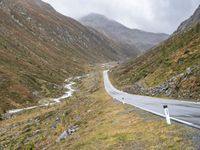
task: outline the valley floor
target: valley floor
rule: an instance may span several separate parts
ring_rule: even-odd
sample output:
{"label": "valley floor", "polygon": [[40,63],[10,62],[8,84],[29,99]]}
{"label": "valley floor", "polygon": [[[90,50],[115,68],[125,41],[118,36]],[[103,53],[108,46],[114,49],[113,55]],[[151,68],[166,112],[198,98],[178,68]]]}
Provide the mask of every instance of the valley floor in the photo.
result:
{"label": "valley floor", "polygon": [[[98,69],[101,71],[93,70],[88,77],[78,81],[76,85],[76,92],[74,96],[61,103],[58,105],[52,106],[45,108],[37,108],[33,110],[28,110],[21,114],[0,122],[0,149],[29,149],[33,148],[38,149],[68,149],[79,150],[98,149],[102,150],[107,149],[111,149],[115,150],[120,149],[181,149],[200,149],[199,139],[200,135],[200,131],[198,130],[174,123],[170,127],[166,124],[164,119],[143,111],[129,105],[124,105],[115,101],[108,95],[104,89],[101,69]],[[65,139],[61,140],[57,138],[65,131],[76,127],[76,131],[68,135]]]}

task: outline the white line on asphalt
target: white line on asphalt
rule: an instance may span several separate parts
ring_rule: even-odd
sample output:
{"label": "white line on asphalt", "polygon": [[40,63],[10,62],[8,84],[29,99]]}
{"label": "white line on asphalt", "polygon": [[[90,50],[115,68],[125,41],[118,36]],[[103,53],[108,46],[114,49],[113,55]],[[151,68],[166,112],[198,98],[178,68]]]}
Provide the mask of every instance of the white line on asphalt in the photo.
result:
{"label": "white line on asphalt", "polygon": [[[185,124],[192,127],[199,129],[200,129],[200,126],[194,124],[183,120],[172,117],[169,118],[172,119],[172,120],[180,123]],[[151,113],[165,118],[165,115],[164,115],[160,113],[158,113],[154,111],[141,107],[134,104],[135,105],[132,104],[128,104],[134,106],[138,108]],[[109,95],[117,100],[121,102],[121,99],[116,98],[112,96],[106,88],[105,86],[105,88],[106,90]],[[195,104],[193,103],[198,104],[195,102],[188,102],[187,100],[187,103],[192,103]],[[120,92],[122,92],[121,90]],[[124,91],[123,93],[125,93]]]}

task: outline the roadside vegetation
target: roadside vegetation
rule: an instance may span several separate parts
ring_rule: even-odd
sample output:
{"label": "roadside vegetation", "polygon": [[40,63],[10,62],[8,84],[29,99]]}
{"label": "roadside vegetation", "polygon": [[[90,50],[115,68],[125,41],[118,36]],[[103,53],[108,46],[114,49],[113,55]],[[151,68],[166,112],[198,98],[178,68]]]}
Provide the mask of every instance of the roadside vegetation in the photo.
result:
{"label": "roadside vegetation", "polygon": [[[165,123],[165,120],[131,106],[122,104],[114,100],[105,92],[103,84],[102,71],[92,70],[89,76],[81,80],[77,80],[76,88],[77,90],[76,94],[59,105],[46,108],[38,108],[13,117],[0,122],[0,148],[21,149],[56,149],[82,150],[95,149],[123,150],[124,149],[183,149],[196,149],[200,148],[198,136],[200,131],[174,123],[170,126]],[[56,142],[61,133],[73,126],[78,126],[78,130],[60,142]]]}
{"label": "roadside vegetation", "polygon": [[118,66],[113,69],[111,74],[112,81],[117,87],[127,91],[131,93],[138,94],[153,96],[158,96],[174,98],[190,100],[196,101],[200,101],[200,37],[200,25],[199,23],[191,28],[181,33],[176,33],[166,41],[162,43],[158,46],[150,50],[145,54],[135,59],[130,60]]}

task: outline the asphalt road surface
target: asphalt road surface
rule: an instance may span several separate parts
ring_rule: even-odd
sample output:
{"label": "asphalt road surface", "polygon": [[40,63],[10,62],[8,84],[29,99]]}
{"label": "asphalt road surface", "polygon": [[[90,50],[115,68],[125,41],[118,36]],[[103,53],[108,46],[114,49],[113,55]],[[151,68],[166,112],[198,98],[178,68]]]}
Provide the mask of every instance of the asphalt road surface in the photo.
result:
{"label": "asphalt road surface", "polygon": [[113,97],[115,99],[124,103],[132,105],[136,107],[152,113],[160,116],[165,117],[164,112],[163,105],[167,105],[169,109],[170,118],[175,121],[194,127],[200,129],[200,103],[176,100],[167,99],[157,98],[152,97],[135,95],[126,93],[122,91],[117,90],[111,83],[108,76],[108,71],[104,71],[103,73],[104,79],[104,84],[105,88],[109,95]]}

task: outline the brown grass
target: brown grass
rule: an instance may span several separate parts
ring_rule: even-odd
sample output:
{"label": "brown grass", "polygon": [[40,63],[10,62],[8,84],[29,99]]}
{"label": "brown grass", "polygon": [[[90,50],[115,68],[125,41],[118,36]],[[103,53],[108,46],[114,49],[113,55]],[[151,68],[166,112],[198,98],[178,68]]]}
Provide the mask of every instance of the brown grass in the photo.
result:
{"label": "brown grass", "polygon": [[[96,76],[91,75],[87,78],[84,79],[77,84],[78,93],[70,99],[60,105],[53,107],[36,109],[2,122],[2,129],[17,123],[18,122],[23,123],[12,129],[12,133],[9,129],[6,133],[1,133],[0,139],[1,145],[5,145],[6,141],[8,146],[10,144],[12,149],[27,147],[34,147],[37,149],[41,149],[45,147],[48,149],[65,149],[82,150],[111,149],[115,150],[130,149],[194,149],[194,143],[189,137],[198,131],[196,130],[173,123],[173,125],[169,126],[165,123],[165,120],[131,106],[122,104],[114,101],[105,91],[103,87],[102,73],[98,72],[99,76],[95,75]],[[66,129],[75,124],[79,126],[79,130],[67,139],[59,143],[55,142],[58,136]],[[61,117],[61,123],[54,130],[50,127],[55,121],[56,117]],[[89,84],[97,80],[97,90],[91,92]],[[41,121],[28,125],[26,121],[31,119],[35,120],[34,117]],[[36,130],[41,130],[36,136],[33,136]],[[14,142],[11,144],[6,139]],[[18,134],[18,137],[14,137],[15,134]]]}

